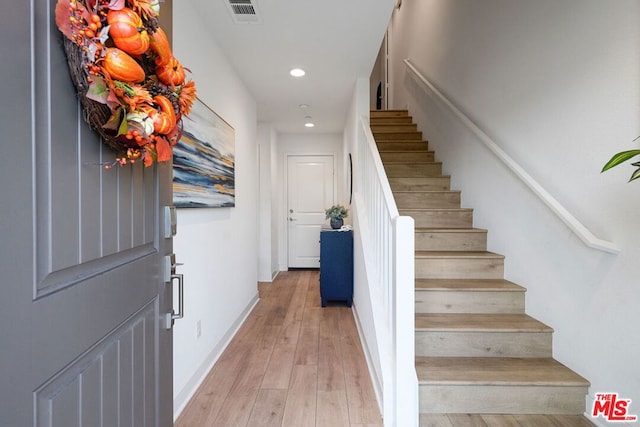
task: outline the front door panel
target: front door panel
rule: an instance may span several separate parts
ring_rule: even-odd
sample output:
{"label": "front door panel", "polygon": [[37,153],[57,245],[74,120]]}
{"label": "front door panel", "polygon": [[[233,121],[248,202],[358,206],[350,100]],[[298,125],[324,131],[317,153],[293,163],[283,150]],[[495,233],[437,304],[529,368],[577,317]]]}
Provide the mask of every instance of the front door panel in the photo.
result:
{"label": "front door panel", "polygon": [[[17,182],[17,186],[3,186],[3,221],[2,230],[5,255],[15,247],[20,256],[2,258],[4,305],[11,306],[12,320],[2,318],[2,344],[0,394],[0,424],[15,426],[71,427],[78,426],[146,426],[171,425],[171,333],[161,326],[162,313],[171,310],[171,289],[162,276],[163,257],[172,251],[172,240],[161,235],[162,205],[171,203],[171,165],[146,168],[141,164],[107,170],[101,165],[114,160],[114,155],[82,119],[82,113],[69,74],[60,34],[54,24],[55,1],[36,0],[14,10],[10,19],[2,19],[2,26],[17,36],[0,40],[4,50],[13,54],[5,59],[23,61],[23,72],[4,76],[3,84],[30,88],[3,105],[3,148],[13,152],[13,162],[20,161],[19,167],[10,166],[13,175],[0,174],[3,183]],[[30,182],[32,191],[26,191],[19,183]]]}

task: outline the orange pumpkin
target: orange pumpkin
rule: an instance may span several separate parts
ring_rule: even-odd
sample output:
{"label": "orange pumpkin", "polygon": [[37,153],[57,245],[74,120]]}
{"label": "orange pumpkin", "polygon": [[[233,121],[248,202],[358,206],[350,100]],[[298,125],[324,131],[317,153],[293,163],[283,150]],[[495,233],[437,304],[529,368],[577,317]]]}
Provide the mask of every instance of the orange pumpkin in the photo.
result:
{"label": "orange pumpkin", "polygon": [[150,39],[146,30],[143,26],[142,21],[139,15],[131,9],[125,7],[120,10],[109,10],[107,16],[107,20],[110,27],[109,33],[116,46],[126,52],[133,55],[138,55],[142,54],[148,50],[150,43]]}
{"label": "orange pumpkin", "polygon": [[145,77],[145,73],[141,66],[130,56],[123,51],[117,48],[105,48],[105,54],[102,67],[104,71],[108,74],[110,78],[130,83],[135,83],[144,81]]}
{"label": "orange pumpkin", "polygon": [[176,86],[180,85],[184,82],[185,78],[185,71],[183,67],[180,63],[176,58],[172,56],[167,62],[166,64],[162,65],[157,64],[156,73],[159,80],[163,83],[170,86]]}
{"label": "orange pumpkin", "polygon": [[147,113],[152,120],[154,125],[154,133],[159,134],[167,134],[175,128],[176,124],[176,116],[171,101],[166,97],[162,95],[158,95],[153,98],[155,103],[160,107],[160,111],[152,107],[148,109]]}
{"label": "orange pumpkin", "polygon": [[173,56],[171,48],[167,37],[165,32],[161,28],[157,28],[156,32],[152,34],[151,39],[150,47],[152,51],[156,53],[157,56],[155,61],[157,65],[166,65]]}

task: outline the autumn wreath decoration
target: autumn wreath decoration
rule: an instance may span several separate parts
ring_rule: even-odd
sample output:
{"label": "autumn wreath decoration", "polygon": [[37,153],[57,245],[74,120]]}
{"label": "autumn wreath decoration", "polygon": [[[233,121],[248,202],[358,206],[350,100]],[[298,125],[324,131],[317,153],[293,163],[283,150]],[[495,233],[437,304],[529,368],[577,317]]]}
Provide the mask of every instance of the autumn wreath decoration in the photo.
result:
{"label": "autumn wreath decoration", "polygon": [[85,119],[95,131],[101,135],[105,143],[118,153],[116,160],[105,166],[124,165],[141,160],[147,167],[156,162],[163,162],[172,159],[172,147],[179,141],[182,131],[182,117],[188,115],[196,97],[195,83],[191,80],[186,81],[185,69],[173,55],[166,34],[158,25],[158,0],[58,0],[55,11],[56,24],[65,37],[64,44],[71,76],[79,95]]}

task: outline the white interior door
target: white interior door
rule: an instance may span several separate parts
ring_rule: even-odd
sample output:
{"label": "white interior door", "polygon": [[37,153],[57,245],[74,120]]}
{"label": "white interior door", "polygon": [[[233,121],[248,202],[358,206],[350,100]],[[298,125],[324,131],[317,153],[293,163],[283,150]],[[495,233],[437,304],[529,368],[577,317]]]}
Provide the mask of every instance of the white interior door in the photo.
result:
{"label": "white interior door", "polygon": [[319,240],[321,227],[326,223],[325,210],[334,204],[335,196],[334,167],[334,156],[330,155],[312,156],[304,156],[292,155],[287,157],[287,209],[288,253],[288,268],[319,268],[320,247]]}

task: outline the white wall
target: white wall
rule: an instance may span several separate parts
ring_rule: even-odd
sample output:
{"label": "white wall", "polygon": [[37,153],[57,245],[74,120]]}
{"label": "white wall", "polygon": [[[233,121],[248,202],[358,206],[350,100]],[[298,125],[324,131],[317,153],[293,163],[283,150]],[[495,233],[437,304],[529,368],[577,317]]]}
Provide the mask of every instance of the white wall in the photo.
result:
{"label": "white wall", "polygon": [[275,135],[271,126],[266,123],[258,123],[257,138],[259,149],[259,209],[258,216],[259,218],[258,277],[261,282],[271,282],[277,273],[277,264],[273,257],[273,252],[274,240],[277,244],[277,233],[272,225],[274,221],[272,209],[274,205],[272,197],[273,196],[272,177],[276,172],[272,167],[273,146],[276,144]]}
{"label": "white wall", "polygon": [[344,195],[343,172],[343,157],[342,136],[337,134],[310,133],[312,134],[278,134],[277,137],[275,159],[277,175],[277,181],[275,186],[277,190],[275,210],[275,222],[279,245],[278,252],[278,269],[285,272],[288,268],[287,258],[286,201],[286,156],[290,154],[297,155],[322,155],[329,154],[335,156],[335,170],[337,182],[337,189],[336,202],[348,206],[348,197],[346,201],[340,195]]}
{"label": "white wall", "polygon": [[[640,146],[631,141],[640,134],[640,48],[640,3],[636,0],[603,1],[599,0],[404,0],[391,22],[392,107],[408,106],[448,173],[453,174],[453,187],[463,190],[463,205],[475,208],[475,225],[489,229],[489,249],[506,255],[506,277],[527,287],[527,311],[554,328],[554,356],[591,381],[590,393],[613,391],[633,400],[632,410],[640,414],[640,342],[636,328],[640,325],[640,262],[639,226],[640,183],[625,184],[633,169],[625,165],[601,175],[600,168],[616,152]],[[417,68],[597,236],[615,242],[622,250],[618,256],[587,248],[534,196],[433,98],[422,94],[400,61],[409,57]]]}
{"label": "white wall", "polygon": [[[236,141],[236,207],[216,209],[178,209],[178,233],[173,242],[178,261],[185,264],[178,269],[185,276],[185,318],[177,322],[174,331],[174,412],[179,413],[247,312],[257,300],[257,256],[258,164],[256,134],[256,104],[221,52],[216,42],[207,31],[208,24],[201,19],[191,0],[187,0],[174,7],[174,53],[191,72],[201,99],[235,128]],[[201,338],[196,338],[196,323],[201,321],[202,333]]]}
{"label": "white wall", "polygon": [[369,79],[360,78],[356,82],[343,136],[345,151],[352,153],[353,160],[354,182],[354,195],[351,207],[351,215],[354,228],[354,285],[353,306],[360,335],[372,379],[373,384],[379,404],[383,402],[383,378],[380,352],[389,349],[379,349],[371,290],[375,285],[369,283],[369,275],[367,271],[366,259],[359,219],[362,215],[366,216],[366,212],[358,213],[359,188],[364,185],[359,180],[358,167],[359,169],[358,135],[360,131],[360,121],[363,115],[369,117],[370,91]]}

